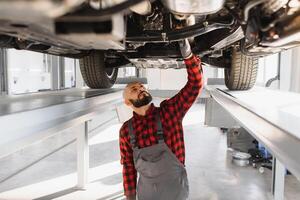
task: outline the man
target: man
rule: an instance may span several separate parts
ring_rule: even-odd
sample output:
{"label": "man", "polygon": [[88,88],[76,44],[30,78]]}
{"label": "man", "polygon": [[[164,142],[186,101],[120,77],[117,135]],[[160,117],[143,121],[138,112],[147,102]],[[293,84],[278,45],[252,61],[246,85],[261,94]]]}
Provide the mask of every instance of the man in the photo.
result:
{"label": "man", "polygon": [[[182,200],[187,199],[189,190],[187,177],[185,167],[185,151],[182,121],[184,116],[195,100],[203,87],[202,76],[202,69],[200,59],[192,54],[188,39],[179,42],[180,49],[186,65],[188,76],[188,81],[178,94],[171,98],[162,102],[159,107],[155,107],[151,102],[152,98],[143,85],[137,82],[129,83],[126,87],[123,94],[124,100],[126,105],[131,107],[133,111],[133,117],[124,123],[120,130],[120,136],[119,140],[120,144],[121,162],[123,166],[123,180],[124,192],[127,200],[135,200],[137,195],[138,200]],[[138,184],[137,181],[137,173],[138,175]]]}

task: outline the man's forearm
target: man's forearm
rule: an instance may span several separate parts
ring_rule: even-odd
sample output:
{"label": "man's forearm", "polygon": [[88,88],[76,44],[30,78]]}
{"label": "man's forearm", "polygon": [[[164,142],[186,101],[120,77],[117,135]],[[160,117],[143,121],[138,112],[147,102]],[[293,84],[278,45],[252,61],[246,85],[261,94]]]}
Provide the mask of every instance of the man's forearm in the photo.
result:
{"label": "man's forearm", "polygon": [[200,58],[194,55],[192,55],[192,57],[188,59],[185,60],[185,63],[187,68],[188,76],[188,81],[186,85],[186,90],[185,88],[186,93],[188,93],[190,97],[188,98],[190,101],[190,103],[193,103],[195,99],[196,99],[200,92],[203,87],[203,78],[201,62]]}
{"label": "man's forearm", "polygon": [[192,105],[200,92],[202,87],[202,73],[201,60],[195,55],[191,52],[189,53],[188,49],[190,49],[189,47],[185,47],[185,45],[189,45],[187,41],[186,42],[182,42],[180,43],[180,47],[182,47],[181,51],[183,56],[187,71],[188,75],[188,80],[184,87],[179,91],[176,95],[169,99],[164,101],[161,105],[162,106],[166,107],[166,109],[172,108],[172,110],[176,109],[177,112],[181,118],[183,118],[185,114]]}
{"label": "man's forearm", "polygon": [[185,59],[187,59],[191,57],[192,55],[191,47],[189,43],[188,39],[183,39],[185,40],[179,41],[179,45],[182,57]]}

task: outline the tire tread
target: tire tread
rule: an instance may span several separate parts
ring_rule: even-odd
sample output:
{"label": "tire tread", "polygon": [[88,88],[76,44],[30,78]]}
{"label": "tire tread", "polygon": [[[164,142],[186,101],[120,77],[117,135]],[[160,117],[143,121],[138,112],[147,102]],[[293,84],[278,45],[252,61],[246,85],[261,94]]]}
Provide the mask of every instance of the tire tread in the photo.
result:
{"label": "tire tread", "polygon": [[108,88],[112,87],[116,80],[118,72],[118,68],[115,68],[111,77],[108,76],[105,70],[104,54],[100,52],[93,52],[89,55],[84,57],[79,60],[81,73],[84,81],[91,88],[99,89],[102,88]]}
{"label": "tire tread", "polygon": [[236,50],[233,50],[232,53],[231,69],[225,69],[225,83],[229,90],[246,90],[251,89],[254,85],[256,81],[257,76],[258,58],[256,57],[251,57],[244,55],[240,52]]}

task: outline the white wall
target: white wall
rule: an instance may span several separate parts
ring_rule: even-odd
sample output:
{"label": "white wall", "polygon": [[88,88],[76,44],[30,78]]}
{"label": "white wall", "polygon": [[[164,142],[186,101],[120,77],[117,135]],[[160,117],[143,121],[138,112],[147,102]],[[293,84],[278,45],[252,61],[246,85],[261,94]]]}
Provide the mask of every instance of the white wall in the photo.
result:
{"label": "white wall", "polygon": [[[272,83],[271,88],[275,89],[279,89],[285,91],[300,92],[300,47],[295,48],[284,51],[279,54],[280,58],[280,81],[276,81]],[[259,59],[259,70],[257,84],[260,85],[265,85],[268,79],[276,76],[277,72],[278,54]]]}
{"label": "white wall", "polygon": [[300,92],[300,47],[298,47],[285,51],[281,52],[281,58],[280,79],[280,90],[286,91],[299,92]]}
{"label": "white wall", "polygon": [[161,89],[161,70],[159,69],[154,69],[148,68],[150,69],[146,69],[146,75],[148,83],[148,89],[152,90],[156,90]]}
{"label": "white wall", "polygon": [[[275,77],[278,73],[278,54],[274,54],[265,57],[259,58],[258,73],[257,78],[256,85],[261,86],[265,86],[268,80]],[[277,89],[279,88],[279,81],[277,80],[278,81],[273,81],[271,85],[270,84],[270,88]]]}
{"label": "white wall", "polygon": [[118,77],[121,78],[127,77],[136,76],[136,68],[134,67],[121,67],[123,68],[119,68],[118,73]]}
{"label": "white wall", "polygon": [[161,70],[161,75],[160,73],[161,79],[161,85],[160,85],[162,90],[178,90],[182,88],[185,84],[187,81],[187,70],[185,69],[168,69],[164,70]]}
{"label": "white wall", "polygon": [[75,72],[76,64],[76,60],[72,58],[64,58],[65,72],[65,88],[68,88],[75,87]]}
{"label": "white wall", "polygon": [[[179,90],[184,86],[187,81],[187,73],[186,69],[154,69],[150,68],[146,70],[146,74],[148,81],[148,86],[150,90]],[[224,77],[223,69],[219,69],[206,66],[203,66],[204,76],[204,82],[205,84],[207,82],[207,78],[220,78]]]}
{"label": "white wall", "polygon": [[74,62],[76,63],[75,66],[75,87],[77,88],[81,88],[86,86],[86,85],[83,79],[80,69],[79,61],[78,59]]}
{"label": "white wall", "polygon": [[184,86],[187,80],[187,74],[186,69],[147,69],[146,74],[147,72],[148,86],[150,90],[157,90],[159,89],[162,90],[178,90]]}
{"label": "white wall", "polygon": [[44,54],[27,51],[10,49],[7,52],[8,77],[8,86],[9,94],[15,94],[32,92],[36,92],[42,89],[51,89],[50,71],[45,58]]}
{"label": "white wall", "polygon": [[299,47],[292,49],[291,67],[292,65],[291,70],[290,87],[290,91],[296,92],[300,92],[300,47]]}
{"label": "white wall", "polygon": [[[24,93],[37,92],[41,90],[48,90],[52,89],[52,77],[51,75],[53,66],[55,67],[59,66],[57,64],[53,65],[51,60],[52,56],[40,53],[30,51],[9,49],[7,51],[8,82],[8,86],[9,94],[19,94]],[[81,75],[78,60],[70,58],[64,58],[64,66],[65,70],[64,77],[65,75],[64,82],[65,88],[75,87],[76,83],[75,71],[77,65],[78,71],[78,79]]]}
{"label": "white wall", "polygon": [[291,86],[291,80],[290,82],[291,77],[292,59],[292,50],[287,50],[289,51],[285,51],[281,52],[281,60],[280,77],[280,90],[287,91],[289,91]]}

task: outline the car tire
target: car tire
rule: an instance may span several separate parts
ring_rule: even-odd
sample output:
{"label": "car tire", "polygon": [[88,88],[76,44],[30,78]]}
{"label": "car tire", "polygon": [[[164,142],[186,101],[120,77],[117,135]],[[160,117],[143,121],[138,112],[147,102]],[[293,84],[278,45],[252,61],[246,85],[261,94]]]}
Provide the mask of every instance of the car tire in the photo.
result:
{"label": "car tire", "polygon": [[118,72],[118,68],[107,68],[105,67],[104,54],[103,52],[93,52],[87,56],[84,57],[79,60],[80,64],[80,68],[82,76],[86,84],[91,88],[96,89],[107,88],[111,88],[114,84],[117,78]]}
{"label": "car tire", "polygon": [[230,68],[224,68],[225,84],[229,90],[246,90],[251,89],[254,85],[256,81],[257,76],[258,64],[258,57],[250,57],[243,54],[239,51],[233,49],[231,55],[231,64]]}

